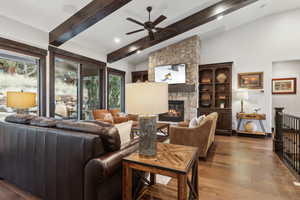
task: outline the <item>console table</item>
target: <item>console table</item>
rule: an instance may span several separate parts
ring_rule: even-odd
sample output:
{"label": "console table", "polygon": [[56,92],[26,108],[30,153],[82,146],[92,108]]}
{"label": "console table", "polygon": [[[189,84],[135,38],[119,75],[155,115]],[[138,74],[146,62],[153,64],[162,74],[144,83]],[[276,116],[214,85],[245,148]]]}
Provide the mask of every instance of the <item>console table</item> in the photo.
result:
{"label": "console table", "polygon": [[[264,126],[262,121],[267,119],[265,114],[251,113],[237,113],[236,117],[238,121],[237,133],[240,134],[246,134],[259,135],[266,136],[267,134]],[[242,131],[240,128],[241,124],[243,120],[255,120],[259,121],[259,122],[262,132],[255,131],[253,132]]]}
{"label": "console table", "polygon": [[[154,157],[142,157],[136,152],[127,157],[123,158],[123,200],[133,200],[168,199],[188,200],[198,199],[198,148],[189,146],[176,145],[172,144],[157,143],[157,155]],[[144,178],[145,186],[140,193],[136,194],[133,190],[132,185],[132,180],[133,170],[145,172],[150,172],[150,181]],[[178,180],[177,192],[174,192],[174,190],[166,185],[156,183],[156,174],[172,177]],[[190,181],[188,176],[189,172],[192,172],[192,176]],[[189,187],[189,195],[188,192],[187,187]]]}

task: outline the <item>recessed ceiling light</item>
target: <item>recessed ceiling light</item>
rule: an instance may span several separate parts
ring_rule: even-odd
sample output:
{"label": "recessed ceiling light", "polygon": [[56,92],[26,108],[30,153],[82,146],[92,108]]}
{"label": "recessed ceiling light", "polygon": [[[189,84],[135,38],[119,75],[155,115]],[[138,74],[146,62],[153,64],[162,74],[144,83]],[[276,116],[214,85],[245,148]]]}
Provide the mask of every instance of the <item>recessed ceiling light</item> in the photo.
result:
{"label": "recessed ceiling light", "polygon": [[137,54],[140,54],[141,52],[141,50],[139,50],[138,49]]}
{"label": "recessed ceiling light", "polygon": [[223,15],[219,15],[217,18],[217,20],[219,20],[223,19],[224,16]]}
{"label": "recessed ceiling light", "polygon": [[130,51],[136,51],[138,49],[134,46],[132,46],[131,48],[130,46]]}
{"label": "recessed ceiling light", "polygon": [[121,40],[120,38],[114,38],[114,42],[118,44],[122,41]]}

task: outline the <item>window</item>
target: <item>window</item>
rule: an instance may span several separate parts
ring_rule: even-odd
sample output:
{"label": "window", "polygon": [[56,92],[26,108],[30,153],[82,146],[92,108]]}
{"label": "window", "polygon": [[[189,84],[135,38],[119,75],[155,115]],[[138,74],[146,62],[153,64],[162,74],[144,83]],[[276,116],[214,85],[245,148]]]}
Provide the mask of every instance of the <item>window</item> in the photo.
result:
{"label": "window", "polygon": [[102,96],[101,91],[103,84],[102,86],[101,76],[101,72],[97,66],[92,64],[88,64],[90,65],[83,65],[81,74],[82,80],[82,119],[86,120],[91,119],[93,118],[90,111],[95,109],[99,109],[103,103],[101,97]]}
{"label": "window", "polygon": [[31,46],[2,38],[0,36],[0,119],[2,119],[6,116],[15,113],[17,109],[7,106],[7,92],[28,92],[35,93],[36,97],[36,105],[38,106],[28,108],[28,111],[30,114],[46,116],[46,95],[46,88],[45,71],[46,65],[45,63],[47,52],[46,50],[41,49]]}
{"label": "window", "polygon": [[49,47],[50,53],[50,116],[63,119],[80,119],[88,120],[93,119],[91,110],[105,108],[104,91],[105,63],[97,61],[78,55],[52,47]]}
{"label": "window", "polygon": [[77,110],[78,108],[78,73],[80,65],[79,63],[74,62],[65,59],[55,58],[55,117],[59,118],[70,119],[78,119],[78,114]]}
{"label": "window", "polygon": [[108,109],[118,109],[122,111],[125,111],[125,72],[109,68],[108,71]]}

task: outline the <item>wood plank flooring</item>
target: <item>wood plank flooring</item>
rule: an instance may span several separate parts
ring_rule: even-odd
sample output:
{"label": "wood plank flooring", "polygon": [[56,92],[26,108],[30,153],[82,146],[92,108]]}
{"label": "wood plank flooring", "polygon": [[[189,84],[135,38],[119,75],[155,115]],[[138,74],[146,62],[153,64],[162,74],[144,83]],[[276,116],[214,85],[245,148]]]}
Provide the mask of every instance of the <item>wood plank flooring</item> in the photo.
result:
{"label": "wood plank flooring", "polygon": [[[200,200],[300,200],[300,188],[293,185],[294,178],[288,170],[272,151],[272,139],[238,137],[216,136],[216,141],[210,152],[207,161],[200,161],[199,168],[200,182],[199,186]],[[38,199],[29,194],[21,191],[13,186],[0,180],[0,200],[36,200]],[[177,184],[175,179],[168,184],[175,189]]]}

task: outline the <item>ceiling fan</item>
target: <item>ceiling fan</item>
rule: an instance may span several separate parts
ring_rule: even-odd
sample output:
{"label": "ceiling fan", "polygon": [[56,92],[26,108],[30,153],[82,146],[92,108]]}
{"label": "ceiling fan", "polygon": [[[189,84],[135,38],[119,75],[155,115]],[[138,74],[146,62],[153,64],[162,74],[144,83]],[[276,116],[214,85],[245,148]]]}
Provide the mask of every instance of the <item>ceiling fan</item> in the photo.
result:
{"label": "ceiling fan", "polygon": [[149,39],[152,41],[155,40],[155,36],[154,33],[158,31],[162,31],[167,29],[169,28],[163,28],[155,27],[159,24],[164,21],[167,17],[163,15],[160,15],[156,20],[152,22],[151,19],[151,15],[152,7],[148,6],[150,7],[147,7],[147,10],[149,14],[149,20],[147,22],[143,23],[140,22],[136,20],[131,18],[127,18],[127,20],[132,22],[141,26],[143,26],[143,29],[141,29],[126,33],[128,35],[129,35],[140,32],[145,30],[148,31],[149,35]]}

